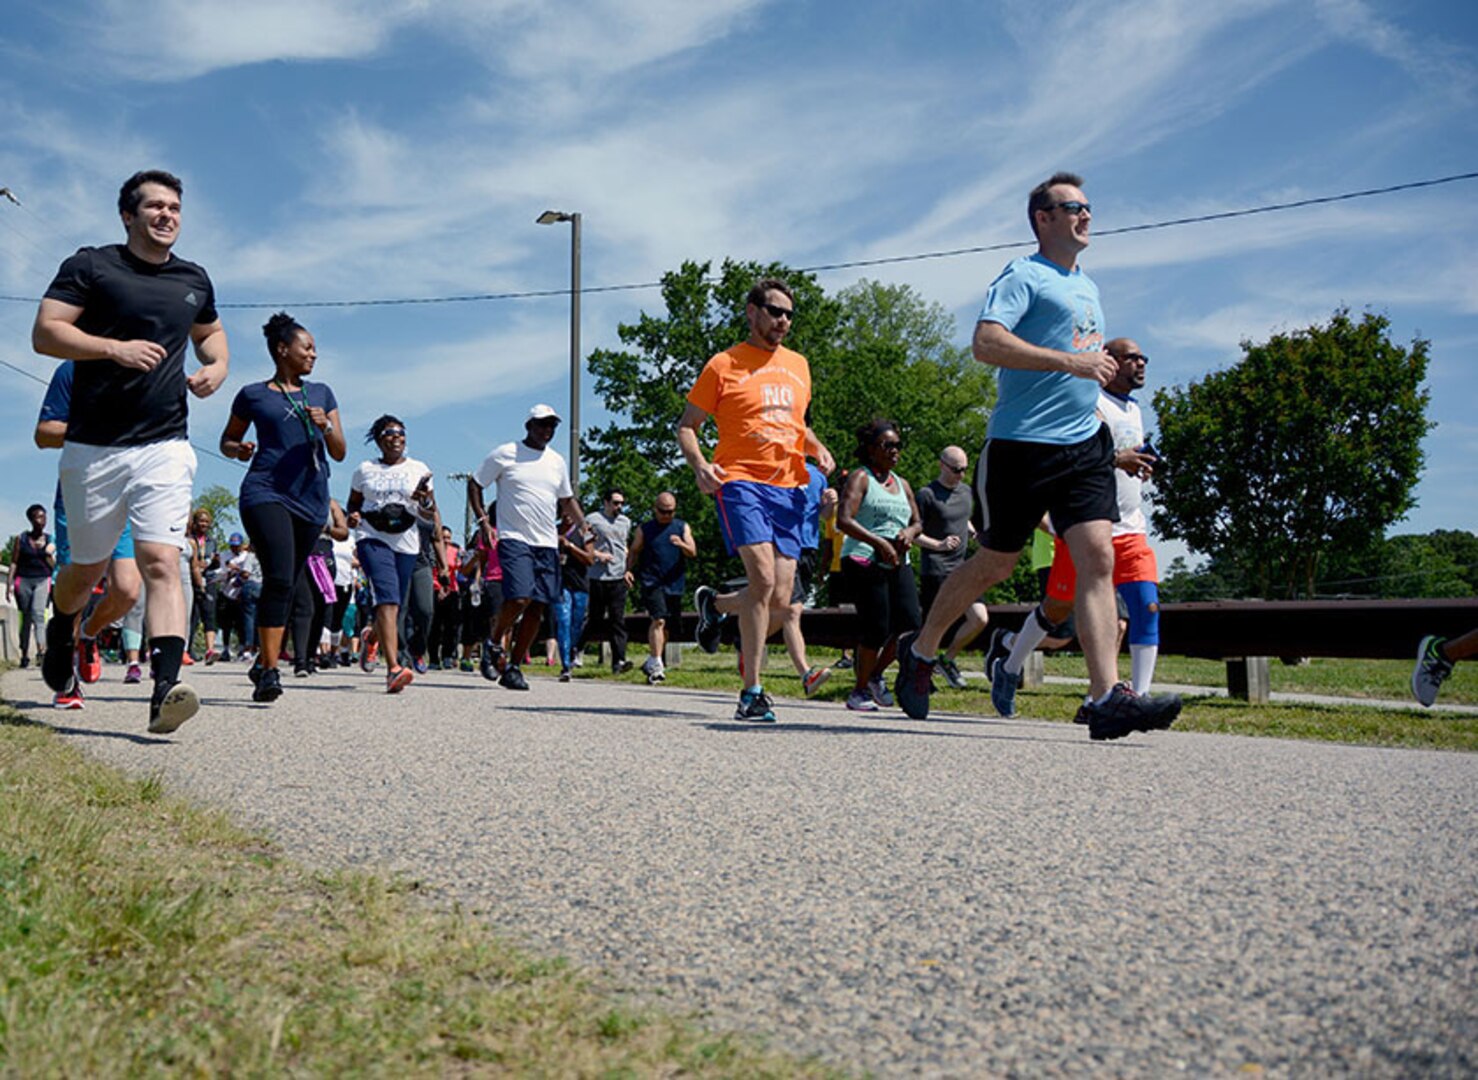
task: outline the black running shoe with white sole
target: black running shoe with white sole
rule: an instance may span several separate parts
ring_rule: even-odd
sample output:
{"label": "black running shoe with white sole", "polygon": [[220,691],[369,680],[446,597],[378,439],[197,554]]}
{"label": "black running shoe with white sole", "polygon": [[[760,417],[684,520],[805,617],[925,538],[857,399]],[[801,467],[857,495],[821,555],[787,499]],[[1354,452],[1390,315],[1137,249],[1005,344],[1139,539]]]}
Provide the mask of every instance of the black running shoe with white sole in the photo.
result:
{"label": "black running shoe with white sole", "polygon": [[694,603],[698,618],[695,638],[700,649],[709,654],[717,653],[719,645],[722,617],[715,607],[716,593],[714,589],[706,585],[697,587],[694,596]]}

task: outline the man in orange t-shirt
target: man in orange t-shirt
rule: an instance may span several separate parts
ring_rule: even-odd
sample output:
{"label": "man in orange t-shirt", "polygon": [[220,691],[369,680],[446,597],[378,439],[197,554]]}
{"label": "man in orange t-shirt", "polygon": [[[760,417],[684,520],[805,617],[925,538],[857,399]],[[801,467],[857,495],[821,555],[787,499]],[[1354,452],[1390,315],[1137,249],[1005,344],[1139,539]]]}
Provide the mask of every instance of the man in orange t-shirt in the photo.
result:
{"label": "man in orange t-shirt", "polygon": [[[772,625],[778,626],[789,607],[805,509],[808,454],[829,474],[834,460],[806,422],[812,388],[806,358],[782,345],[794,318],[794,298],[787,284],[777,279],[762,279],[751,288],[746,301],[749,338],[710,359],[691,390],[677,432],[679,444],[702,492],[716,496],[721,527],[729,552],[740,555],[748,581],[738,597],[741,666],[745,681],[735,719],[774,723],[775,715],[761,682],[765,640]],[[695,594],[702,638],[717,625],[712,590],[702,586]],[[706,458],[699,441],[699,431],[711,415],[718,426],[718,442],[711,462]]]}

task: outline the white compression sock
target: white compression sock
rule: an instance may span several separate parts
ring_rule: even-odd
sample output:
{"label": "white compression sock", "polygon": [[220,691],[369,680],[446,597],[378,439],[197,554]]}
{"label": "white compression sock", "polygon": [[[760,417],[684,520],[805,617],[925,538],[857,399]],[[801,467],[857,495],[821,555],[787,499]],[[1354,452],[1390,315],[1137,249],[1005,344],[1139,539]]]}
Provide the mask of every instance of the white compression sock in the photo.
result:
{"label": "white compression sock", "polygon": [[1037,612],[1033,611],[1026,619],[1020,631],[1016,634],[1010,653],[1003,666],[1006,672],[1013,674],[1020,674],[1026,660],[1047,635],[1047,629],[1042,626]]}
{"label": "white compression sock", "polygon": [[1152,685],[1158,654],[1158,645],[1130,645],[1131,659],[1132,685],[1135,693],[1139,695],[1148,694]]}

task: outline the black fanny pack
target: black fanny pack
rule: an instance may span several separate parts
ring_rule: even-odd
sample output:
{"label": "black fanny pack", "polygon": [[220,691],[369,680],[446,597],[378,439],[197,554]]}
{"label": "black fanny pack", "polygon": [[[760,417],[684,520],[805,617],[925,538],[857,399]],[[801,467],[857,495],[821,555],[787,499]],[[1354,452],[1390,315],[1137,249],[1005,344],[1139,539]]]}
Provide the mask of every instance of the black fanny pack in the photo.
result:
{"label": "black fanny pack", "polygon": [[407,531],[415,525],[416,517],[412,510],[404,504],[390,503],[376,510],[362,512],[362,518],[378,531],[387,534],[399,534]]}

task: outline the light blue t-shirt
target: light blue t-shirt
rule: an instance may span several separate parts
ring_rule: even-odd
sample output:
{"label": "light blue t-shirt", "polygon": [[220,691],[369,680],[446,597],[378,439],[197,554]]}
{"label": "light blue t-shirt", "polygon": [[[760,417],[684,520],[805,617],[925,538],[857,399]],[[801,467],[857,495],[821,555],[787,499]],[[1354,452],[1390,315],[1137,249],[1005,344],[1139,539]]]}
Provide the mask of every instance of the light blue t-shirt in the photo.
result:
{"label": "light blue t-shirt", "polygon": [[[1029,343],[1066,352],[1085,352],[1104,348],[1104,323],[1097,286],[1079,267],[1069,272],[1038,253],[1012,260],[992,284],[978,320],[997,323]],[[989,421],[987,437],[1065,445],[1085,441],[1097,432],[1100,422],[1095,414],[1100,390],[1098,382],[1059,372],[1045,372],[998,368],[998,401]]]}

